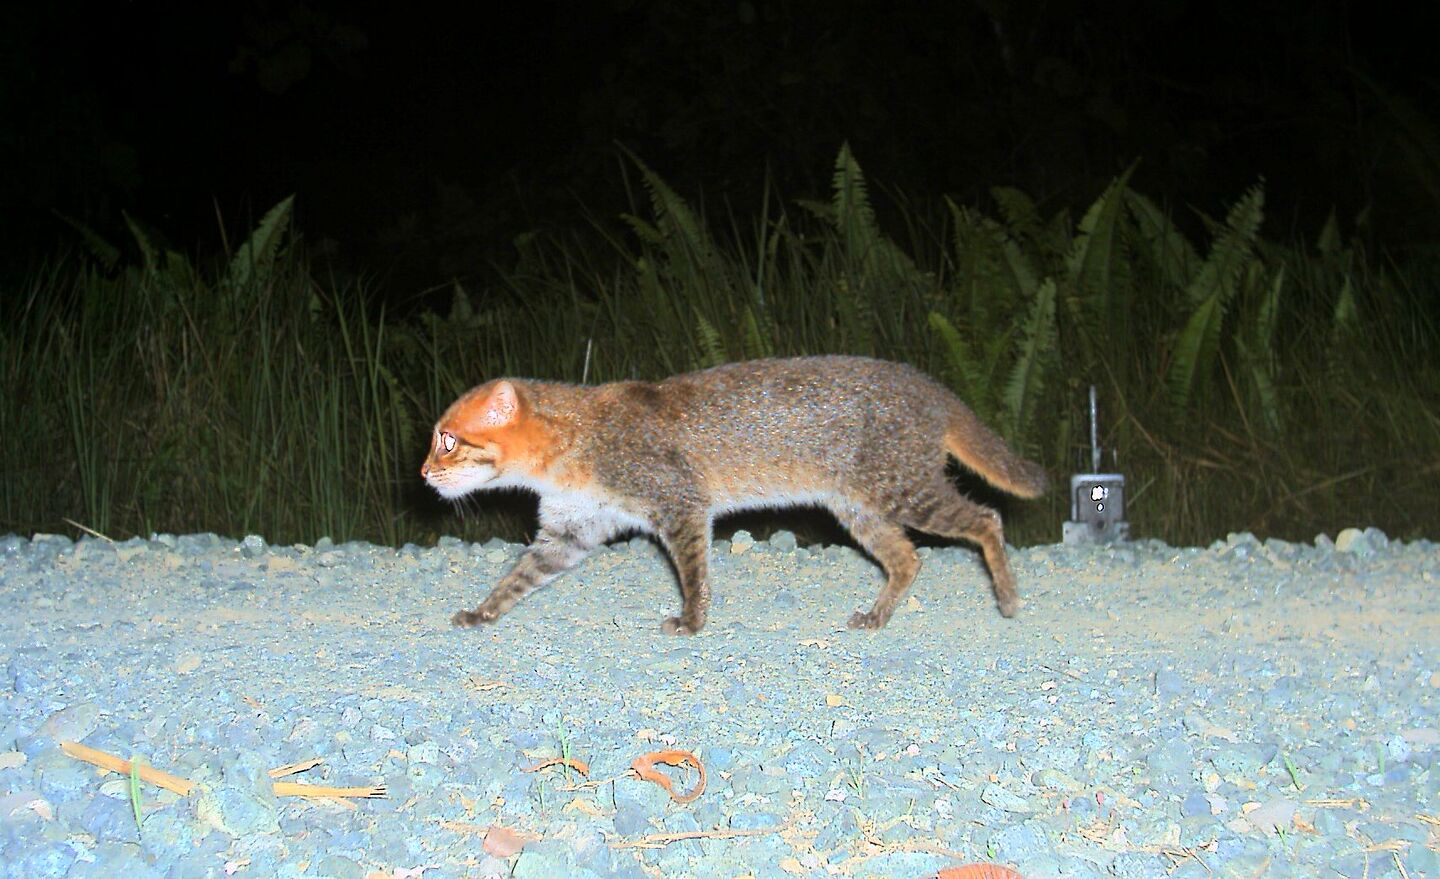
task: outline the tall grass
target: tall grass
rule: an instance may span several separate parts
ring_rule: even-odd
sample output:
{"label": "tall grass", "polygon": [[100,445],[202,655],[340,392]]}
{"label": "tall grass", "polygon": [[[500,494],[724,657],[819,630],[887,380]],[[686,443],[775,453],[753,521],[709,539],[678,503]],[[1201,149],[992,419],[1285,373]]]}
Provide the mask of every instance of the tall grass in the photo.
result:
{"label": "tall grass", "polygon": [[[439,532],[520,537],[525,519],[492,515],[488,502],[458,520],[428,495],[416,474],[434,417],[463,389],[498,374],[588,381],[652,378],[739,358],[833,352],[862,353],[912,362],[947,381],[988,421],[1059,476],[1085,467],[1084,387],[1101,386],[1103,439],[1130,478],[1132,531],[1178,543],[1205,542],[1237,529],[1300,540],[1352,524],[1374,524],[1400,536],[1435,535],[1440,524],[1430,487],[1440,468],[1440,375],[1436,327],[1408,287],[1407,272],[1348,244],[1333,220],[1311,242],[1282,244],[1263,239],[1264,189],[1241,193],[1222,219],[1202,218],[1208,240],[1195,242],[1120,175],[1076,221],[1065,210],[1046,216],[1023,192],[997,187],[993,215],[978,205],[899,206],[907,247],[885,235],[858,162],[842,148],[828,201],[786,204],[766,185],[763,214],[748,221],[697,212],[636,156],[627,158],[638,182],[619,224],[600,218],[566,237],[524,237],[497,285],[473,294],[456,283],[448,310],[393,320],[361,288],[317,284],[289,228],[290,200],[278,204],[224,263],[200,270],[181,254],[159,248],[133,223],[138,264],[117,267],[113,247],[92,241],[95,258],[52,263],[0,307],[1,531],[60,530],[68,518],[113,536],[164,531],[258,532],[280,542],[362,538],[393,544],[432,541]],[[1019,543],[1054,540],[1069,509],[1061,491],[1009,509],[1008,534]]]}

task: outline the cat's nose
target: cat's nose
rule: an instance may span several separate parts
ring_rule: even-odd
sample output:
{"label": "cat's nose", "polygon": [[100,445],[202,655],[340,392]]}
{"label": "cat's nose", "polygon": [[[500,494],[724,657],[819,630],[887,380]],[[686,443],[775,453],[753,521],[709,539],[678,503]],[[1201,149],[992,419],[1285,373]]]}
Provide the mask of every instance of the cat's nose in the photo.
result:
{"label": "cat's nose", "polygon": [[428,477],[429,465],[427,460],[420,469],[420,473],[423,479],[424,478]]}

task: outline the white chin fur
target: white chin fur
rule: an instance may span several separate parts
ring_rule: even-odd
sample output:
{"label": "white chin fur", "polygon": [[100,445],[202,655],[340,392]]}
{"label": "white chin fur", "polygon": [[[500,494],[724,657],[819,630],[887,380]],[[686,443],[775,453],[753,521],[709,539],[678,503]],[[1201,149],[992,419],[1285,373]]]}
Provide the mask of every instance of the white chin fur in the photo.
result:
{"label": "white chin fur", "polygon": [[426,477],[426,481],[442,497],[449,500],[455,500],[477,490],[490,487],[497,473],[495,467],[483,466],[462,471],[447,471],[443,475],[437,472]]}

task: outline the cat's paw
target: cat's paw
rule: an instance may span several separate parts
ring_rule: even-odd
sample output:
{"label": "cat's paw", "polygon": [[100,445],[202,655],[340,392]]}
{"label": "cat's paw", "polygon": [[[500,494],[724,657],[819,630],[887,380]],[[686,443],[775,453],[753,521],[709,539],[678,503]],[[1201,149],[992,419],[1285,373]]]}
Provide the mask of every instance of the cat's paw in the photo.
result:
{"label": "cat's paw", "polygon": [[872,611],[857,611],[852,614],[847,624],[850,629],[878,630],[883,627],[886,621]]}
{"label": "cat's paw", "polygon": [[1006,618],[1013,618],[1024,605],[1025,601],[1017,595],[1001,599],[997,602],[999,610],[1002,616]]}
{"label": "cat's paw", "polygon": [[495,622],[500,614],[482,607],[474,611],[464,610],[456,612],[452,618],[452,624],[458,627],[474,627]]}
{"label": "cat's paw", "polygon": [[662,631],[668,635],[693,635],[697,633],[703,624],[688,624],[683,621],[681,617],[669,617],[662,624]]}

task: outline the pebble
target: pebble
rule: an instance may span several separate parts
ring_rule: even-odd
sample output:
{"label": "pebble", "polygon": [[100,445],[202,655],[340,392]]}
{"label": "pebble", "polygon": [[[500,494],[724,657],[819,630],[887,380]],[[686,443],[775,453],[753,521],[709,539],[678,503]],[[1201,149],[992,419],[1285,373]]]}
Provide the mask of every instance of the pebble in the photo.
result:
{"label": "pebble", "polygon": [[1021,814],[1028,814],[1034,811],[1034,807],[1026,799],[995,784],[989,784],[984,787],[980,795],[980,800],[986,804],[1010,813]]}

